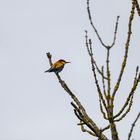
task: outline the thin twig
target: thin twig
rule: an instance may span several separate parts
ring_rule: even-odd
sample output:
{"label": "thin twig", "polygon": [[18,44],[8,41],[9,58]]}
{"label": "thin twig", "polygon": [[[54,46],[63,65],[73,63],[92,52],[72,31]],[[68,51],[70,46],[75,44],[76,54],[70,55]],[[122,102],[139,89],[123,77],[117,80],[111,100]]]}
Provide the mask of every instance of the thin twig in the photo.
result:
{"label": "thin twig", "polygon": [[[103,88],[103,92],[106,99],[107,99],[106,88],[105,83],[105,79],[102,75],[102,80]],[[102,65],[102,72],[104,76],[104,67]]]}
{"label": "thin twig", "polygon": [[[114,120],[114,122],[119,122],[121,120],[126,117],[127,114],[129,113],[133,103],[133,97],[134,97],[134,95],[131,96],[131,98],[130,98],[130,102],[128,103],[129,106],[128,106],[128,109],[122,115],[121,114],[119,115],[120,116],[119,118]],[[114,118],[115,118],[115,115]],[[121,115],[121,116],[120,115]]]}
{"label": "thin twig", "polygon": [[[129,94],[123,106],[119,112],[114,116],[114,119],[121,115],[127,106],[129,105],[129,109],[131,107],[130,104],[129,100],[130,102],[130,98],[132,101],[133,99],[133,97],[132,97],[135,92],[136,89],[138,85],[140,78],[140,72],[138,76],[138,70],[139,70],[137,66],[136,71],[136,72],[134,80],[133,85]],[[131,98],[132,98],[132,99],[131,99]]]}
{"label": "thin twig", "polygon": [[115,26],[114,37],[112,44],[110,47],[111,48],[115,45],[116,37],[118,29],[119,20],[120,16],[117,16],[116,22]]}
{"label": "thin twig", "polygon": [[90,10],[89,1],[90,0],[87,0],[87,10],[90,23],[96,34],[99,40],[102,45],[103,46],[108,49],[109,48],[113,47],[115,45],[116,37],[118,26],[119,16],[117,16],[117,19],[115,27],[114,36],[113,41],[111,45],[105,45],[102,40],[102,39],[99,34],[95,26],[94,26],[91,14]]}
{"label": "thin twig", "polygon": [[134,128],[136,124],[136,123],[140,117],[140,112],[139,112],[136,118],[132,124],[130,131],[128,135],[128,140],[130,140],[131,137],[134,130]]}
{"label": "thin twig", "polygon": [[110,128],[110,123],[109,125],[102,129],[101,128],[101,132],[102,132]]}
{"label": "thin twig", "polygon": [[74,112],[78,119],[82,121],[83,119],[83,115],[79,108],[72,102],[71,103],[71,104],[74,108]]}
{"label": "thin twig", "polygon": [[[95,82],[99,96],[101,99],[106,110],[107,110],[107,106],[104,98],[101,91],[98,81],[97,76],[95,71],[95,67],[93,63],[92,64],[92,68],[93,74],[95,81]],[[92,58],[91,61],[93,61]]]}
{"label": "thin twig", "polygon": [[95,82],[99,96],[100,100],[101,99],[106,110],[107,112],[107,106],[104,98],[101,91],[98,81],[95,70],[94,60],[92,51],[92,47],[91,44],[92,46],[91,42],[89,46],[88,42],[88,38],[87,33],[86,31],[86,37],[85,35],[86,41],[86,47],[91,60],[92,70]]}
{"label": "thin twig", "polygon": [[99,98],[100,110],[104,118],[104,119],[108,120],[107,115],[103,108],[102,102],[100,98],[99,96]]}
{"label": "thin twig", "polygon": [[90,22],[91,26],[92,26],[100,42],[105,48],[109,46],[107,46],[105,45],[102,40],[97,30],[92,21],[91,12],[90,11],[89,0],[87,0],[87,10]]}
{"label": "thin twig", "polygon": [[104,76],[104,75],[97,65],[97,64],[94,58],[92,48],[92,42],[90,38],[89,40],[89,44],[90,52],[90,56],[92,61],[91,61],[95,66],[95,67],[100,75],[104,77],[104,79],[108,80],[107,77]]}
{"label": "thin twig", "polygon": [[96,134],[91,131],[84,128],[84,123],[81,122],[79,125],[81,126],[81,130],[82,132],[86,132],[91,135],[97,137]]}
{"label": "thin twig", "polygon": [[95,66],[95,67],[100,75],[103,77],[105,77],[103,78],[107,80],[107,78],[102,72],[97,65],[97,64],[93,56],[92,46],[92,42],[91,39],[88,39],[87,31],[85,30],[86,35],[85,36],[86,41],[86,45],[88,53],[92,60],[92,62]]}
{"label": "thin twig", "polygon": [[133,2],[132,1],[132,6],[129,19],[128,28],[128,33],[125,45],[125,51],[124,58],[122,62],[120,73],[115,86],[112,94],[112,106],[113,104],[114,98],[117,91],[120,85],[120,84],[122,77],[123,74],[125,69],[128,56],[128,53],[130,41],[132,32],[132,28],[131,30],[132,26],[132,22],[134,18],[135,3]]}

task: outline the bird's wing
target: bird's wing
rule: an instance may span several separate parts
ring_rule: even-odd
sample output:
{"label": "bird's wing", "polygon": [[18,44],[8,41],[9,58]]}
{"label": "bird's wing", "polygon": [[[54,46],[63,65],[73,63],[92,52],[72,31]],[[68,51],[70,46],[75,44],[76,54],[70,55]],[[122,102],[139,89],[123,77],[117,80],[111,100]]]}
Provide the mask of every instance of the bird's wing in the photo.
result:
{"label": "bird's wing", "polygon": [[57,62],[55,62],[52,67],[53,68],[57,69],[61,67],[63,67],[63,63]]}

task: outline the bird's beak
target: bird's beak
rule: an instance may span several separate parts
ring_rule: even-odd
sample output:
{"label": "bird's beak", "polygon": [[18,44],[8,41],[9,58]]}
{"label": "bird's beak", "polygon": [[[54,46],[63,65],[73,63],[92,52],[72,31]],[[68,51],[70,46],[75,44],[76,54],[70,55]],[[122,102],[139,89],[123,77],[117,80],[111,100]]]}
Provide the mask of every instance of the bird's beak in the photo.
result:
{"label": "bird's beak", "polygon": [[64,62],[67,63],[72,63],[70,62]]}

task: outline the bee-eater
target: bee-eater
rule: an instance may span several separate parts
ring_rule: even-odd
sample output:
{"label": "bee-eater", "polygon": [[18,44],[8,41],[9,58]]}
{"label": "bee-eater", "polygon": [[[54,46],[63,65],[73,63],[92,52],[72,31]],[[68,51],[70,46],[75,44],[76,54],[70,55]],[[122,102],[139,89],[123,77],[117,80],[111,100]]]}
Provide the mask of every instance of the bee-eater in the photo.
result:
{"label": "bee-eater", "polygon": [[52,65],[50,69],[49,69],[44,72],[53,72],[57,73],[61,72],[64,67],[66,63],[71,63],[69,62],[64,61],[66,60],[61,59],[59,60]]}

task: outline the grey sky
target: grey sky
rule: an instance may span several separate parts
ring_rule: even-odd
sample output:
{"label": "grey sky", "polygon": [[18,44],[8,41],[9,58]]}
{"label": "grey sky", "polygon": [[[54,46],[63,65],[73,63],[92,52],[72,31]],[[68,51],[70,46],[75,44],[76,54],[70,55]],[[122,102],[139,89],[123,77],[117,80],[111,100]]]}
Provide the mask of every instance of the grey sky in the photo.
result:
{"label": "grey sky", "polygon": [[[60,75],[81,100],[90,115],[99,126],[106,126],[105,122],[101,120],[101,115],[98,109],[98,98],[94,84],[90,67],[90,64],[84,43],[85,43],[84,37],[85,35],[84,30],[87,29],[91,38],[93,39],[94,49],[94,53],[100,66],[105,62],[105,50],[99,43],[95,34],[90,26],[86,10],[86,0],[61,0],[57,1],[43,0],[0,0],[0,66],[1,64],[0,76],[0,140],[73,140],[86,140],[84,139],[92,140],[93,138],[84,133],[82,133],[77,125],[78,121],[74,115],[70,103],[71,99],[69,97],[60,86],[54,74],[45,74],[44,71],[49,68],[48,61],[45,54],[47,52],[52,52],[54,61],[60,58],[62,58],[72,62],[68,64]],[[106,1],[102,0],[91,1],[91,10],[93,14],[94,22],[105,43],[109,44],[112,42],[114,27],[117,15],[121,15],[116,45],[112,50],[112,58],[111,69],[115,83],[120,66],[119,65],[123,57],[124,47],[124,43],[126,38],[128,17],[130,8],[130,1],[124,0],[118,0],[114,1],[110,0]],[[132,83],[131,80],[133,79],[136,65],[140,65],[140,56],[139,54],[140,50],[139,46],[140,42],[139,35],[140,37],[140,20],[137,15],[134,21],[133,32],[130,51],[129,63],[124,76],[128,79],[123,79],[121,88],[119,91],[116,102],[117,106],[116,111],[120,107],[125,99]],[[133,107],[127,118],[122,121],[118,127],[120,131],[120,136],[122,140],[126,139],[130,126],[136,115],[140,109],[140,97],[139,92],[140,88],[138,88],[137,93],[134,99]],[[139,139],[140,120],[134,132],[134,138]]]}

